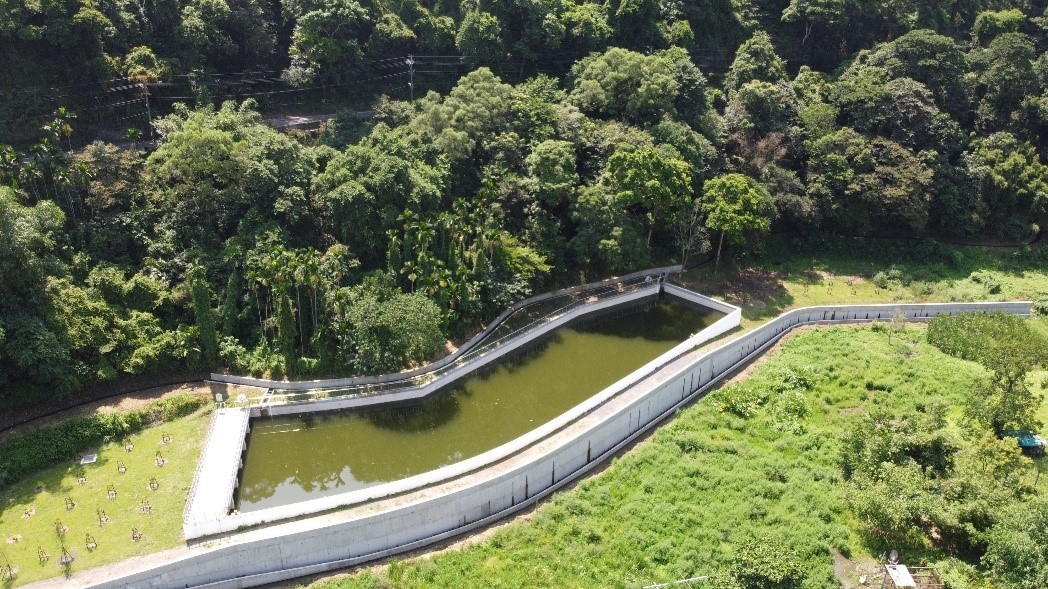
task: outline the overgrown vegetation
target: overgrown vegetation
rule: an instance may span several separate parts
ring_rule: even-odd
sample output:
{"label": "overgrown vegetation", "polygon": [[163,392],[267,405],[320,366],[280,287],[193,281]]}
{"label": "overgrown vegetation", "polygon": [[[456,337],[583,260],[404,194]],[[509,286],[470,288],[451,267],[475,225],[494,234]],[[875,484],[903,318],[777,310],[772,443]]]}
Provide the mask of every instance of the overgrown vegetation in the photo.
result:
{"label": "overgrown vegetation", "polygon": [[[366,373],[392,370],[431,359],[448,335],[463,334],[534,290],[687,258],[712,247],[733,257],[759,248],[769,229],[816,244],[839,235],[1025,240],[1044,224],[1048,212],[1048,169],[1045,165],[1045,17],[1027,3],[972,1],[962,8],[931,3],[910,10],[888,3],[728,3],[665,8],[593,3],[542,5],[375,4],[343,0],[297,3],[179,2],[160,9],[113,3],[15,3],[0,20],[0,47],[20,56],[3,66],[30,86],[66,75],[123,73],[144,81],[189,75],[197,97],[154,123],[158,142],[151,153],[117,147],[99,142],[71,151],[76,112],[59,108],[32,150],[0,153],[0,311],[0,385],[5,406],[131,375],[169,374],[218,367],[274,376]],[[204,72],[232,68],[277,67],[291,83],[345,84],[358,64],[414,51],[460,52],[484,66],[515,62],[514,86],[485,66],[462,76],[446,95],[419,92],[411,103],[380,98],[367,125],[345,118],[314,140],[279,134],[261,124],[254,100],[214,107]],[[934,289],[907,268],[884,261],[869,278],[880,289]],[[996,296],[1008,286],[988,268],[975,267],[967,275],[972,295]],[[729,67],[703,72],[705,49],[725,46],[736,52]],[[528,76],[549,51],[561,52],[552,76]],[[1042,262],[1044,247],[1023,253]],[[60,67],[40,66],[61,54]]]}
{"label": "overgrown vegetation", "polygon": [[[1040,543],[1046,484],[1036,478],[1039,465],[1021,455],[1013,439],[1001,441],[963,416],[969,391],[990,376],[980,364],[948,356],[926,342],[923,326],[910,326],[889,338],[882,329],[839,327],[797,333],[742,382],[727,386],[679,414],[675,420],[602,473],[539,508],[529,520],[511,523],[481,543],[437,555],[392,563],[389,568],[313,585],[316,589],[370,587],[631,587],[708,574],[716,587],[836,587],[833,553],[858,561],[873,558],[890,548],[900,549],[904,562],[937,564],[952,588],[1039,587],[1047,563]],[[782,428],[783,412],[778,405],[784,395],[804,408],[790,413],[794,427]],[[1031,391],[1038,393],[1047,372],[1030,373]]]}

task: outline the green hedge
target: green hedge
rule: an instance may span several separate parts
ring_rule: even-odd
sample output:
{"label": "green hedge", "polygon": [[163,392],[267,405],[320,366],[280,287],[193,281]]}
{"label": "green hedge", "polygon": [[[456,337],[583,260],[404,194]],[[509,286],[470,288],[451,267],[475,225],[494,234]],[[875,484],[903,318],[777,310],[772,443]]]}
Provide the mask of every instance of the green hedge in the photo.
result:
{"label": "green hedge", "polygon": [[189,414],[208,403],[208,398],[188,395],[179,395],[153,402],[141,409],[74,418],[53,426],[39,429],[0,444],[0,486],[7,486],[23,479],[36,472],[73,458],[80,452],[92,446],[132,434],[151,424],[172,420]]}

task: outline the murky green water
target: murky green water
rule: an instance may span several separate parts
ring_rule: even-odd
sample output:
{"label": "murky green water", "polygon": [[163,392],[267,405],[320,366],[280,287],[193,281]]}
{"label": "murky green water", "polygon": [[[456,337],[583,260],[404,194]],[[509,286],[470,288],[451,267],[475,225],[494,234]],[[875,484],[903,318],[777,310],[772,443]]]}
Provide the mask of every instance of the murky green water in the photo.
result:
{"label": "murky green water", "polygon": [[238,494],[238,510],[250,511],[367,487],[412,476],[481,454],[529,431],[559,415],[638,368],[720,317],[715,314],[703,314],[677,304],[661,303],[652,308],[559,330],[552,339],[500,364],[485,374],[470,377],[457,386],[417,405],[395,409],[254,420]]}

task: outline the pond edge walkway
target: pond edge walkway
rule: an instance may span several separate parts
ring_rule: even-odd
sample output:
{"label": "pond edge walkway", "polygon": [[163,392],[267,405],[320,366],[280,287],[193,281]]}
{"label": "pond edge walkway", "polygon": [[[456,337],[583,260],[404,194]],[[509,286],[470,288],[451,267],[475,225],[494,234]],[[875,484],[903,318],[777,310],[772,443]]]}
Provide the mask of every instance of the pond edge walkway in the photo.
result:
{"label": "pond edge walkway", "polygon": [[528,507],[578,479],[691,402],[705,395],[711,388],[798,326],[885,320],[902,311],[908,320],[923,321],[940,314],[998,311],[1018,315],[1030,315],[1031,302],[895,304],[812,307],[792,310],[709,351],[699,350],[684,355],[564,429],[504,461],[457,479],[377,502],[261,528],[239,532],[214,540],[76,573],[69,579],[54,579],[26,585],[35,588],[53,587],[142,588],[170,589],[186,587],[233,588],[250,587],[345,568],[424,547],[487,526]]}

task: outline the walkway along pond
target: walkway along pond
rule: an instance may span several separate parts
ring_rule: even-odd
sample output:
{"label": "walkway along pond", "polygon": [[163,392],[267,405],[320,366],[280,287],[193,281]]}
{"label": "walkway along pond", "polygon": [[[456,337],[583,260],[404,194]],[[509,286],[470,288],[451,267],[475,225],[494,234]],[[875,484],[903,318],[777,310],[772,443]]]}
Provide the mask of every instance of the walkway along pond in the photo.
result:
{"label": "walkway along pond", "polygon": [[243,512],[364,488],[409,477],[472,457],[507,442],[547,422],[665,352],[723,316],[719,313],[697,311],[674,302],[660,302],[557,330],[551,337],[514,356],[416,404],[396,408],[255,419],[252,426],[239,485],[237,508]]}
{"label": "walkway along pond", "polygon": [[[678,305],[660,305],[639,316],[624,316],[576,329],[568,327],[605,315],[654,306],[663,290],[663,268],[528,299],[523,307],[569,295],[554,311],[507,331],[502,322],[494,322],[487,332],[502,337],[480,339],[470,351],[409,378],[377,377],[381,390],[372,391],[372,383],[352,384],[344,378],[307,384],[333,384],[333,388],[279,395],[275,404],[269,395],[245,406],[219,409],[208,433],[187,502],[183,523],[184,537],[191,539],[368,502],[448,481],[508,457],[554,433],[689,350],[740,325],[740,309],[676,287],[670,298],[678,299]],[[247,430],[260,428],[252,437],[246,465],[240,477]],[[337,415],[330,411],[357,408],[359,413]],[[512,355],[531,349],[523,358]]]}
{"label": "walkway along pond", "polygon": [[[158,560],[142,561],[116,576],[106,566],[77,573],[76,586],[100,589],[133,588],[169,589],[199,587],[239,589],[345,568],[410,551],[490,525],[532,505],[583,476],[687,404],[703,396],[731,372],[765,351],[797,326],[887,319],[901,312],[910,320],[924,320],[942,314],[997,311],[1028,316],[1032,305],[1028,302],[813,306],[793,310],[711,349],[693,350],[691,339],[569,411],[581,408],[586,412],[565,423],[562,416],[520,438],[528,443],[498,462],[482,463],[483,455],[459,463],[474,467],[453,479],[363,504],[272,525],[242,530],[164,553]],[[307,506],[325,497],[276,508]],[[716,323],[733,317],[738,322],[737,310]],[[677,296],[689,297],[694,294],[678,290]]]}

